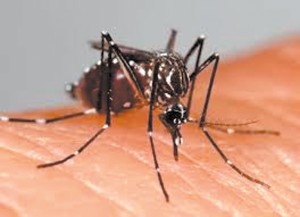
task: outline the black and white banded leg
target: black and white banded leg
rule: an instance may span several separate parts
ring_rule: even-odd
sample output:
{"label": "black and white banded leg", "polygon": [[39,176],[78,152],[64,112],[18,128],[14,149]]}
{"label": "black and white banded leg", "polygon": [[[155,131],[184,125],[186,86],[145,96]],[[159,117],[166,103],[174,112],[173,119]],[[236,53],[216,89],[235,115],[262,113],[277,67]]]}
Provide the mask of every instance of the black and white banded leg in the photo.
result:
{"label": "black and white banded leg", "polygon": [[[49,167],[64,163],[65,162],[73,158],[85,150],[94,140],[108,128],[110,127],[111,123],[110,110],[111,112],[111,96],[112,72],[112,53],[111,49],[109,49],[108,58],[108,65],[109,69],[107,74],[104,76],[106,76],[107,84],[108,82],[107,90],[103,90],[103,87],[99,87],[99,92],[105,91],[107,97],[106,100],[107,105],[106,114],[106,120],[104,125],[87,141],[78,149],[73,153],[64,158],[63,159],[48,163],[39,165],[36,167],[41,168]],[[98,107],[97,110],[99,109]]]}
{"label": "black and white banded leg", "polygon": [[[202,52],[205,38],[205,36],[203,35],[199,37],[192,46],[187,53],[184,58],[184,62],[186,66],[190,58],[195,52],[198,47],[198,51],[195,64],[194,71],[191,73],[195,73],[198,70],[200,62]],[[191,83],[191,86],[189,92],[187,106],[187,116],[190,120],[190,111],[192,102],[193,94],[195,86],[196,79],[193,79]]]}
{"label": "black and white banded leg", "polygon": [[[112,53],[117,57],[125,75],[128,79],[129,82],[135,91],[136,96],[144,100],[144,98],[142,90],[139,83],[138,84],[137,78],[123,54],[117,45],[112,39],[110,35],[106,32],[104,30],[101,34],[101,46],[108,44],[108,65],[109,69],[105,79],[107,80],[108,86],[106,90],[103,90],[103,86],[99,87],[98,97],[98,101],[96,111],[99,111],[101,106],[101,97],[102,93],[106,93],[107,98],[106,101],[107,102],[106,119],[105,123],[100,130],[99,130],[86,142],[77,150],[72,154],[60,160],[49,163],[38,165],[38,168],[43,168],[57,165],[63,163],[76,156],[86,149],[91,143],[111,125],[111,113],[110,115],[111,107],[111,96],[112,74]],[[100,61],[103,62],[104,58],[104,53],[105,49],[103,47],[99,50],[101,50],[101,54]],[[103,75],[100,76],[103,77]]]}
{"label": "black and white banded leg", "polygon": [[158,77],[159,65],[160,64],[156,63],[154,70],[152,82],[152,87],[149,106],[148,126],[148,135],[151,147],[154,163],[155,168],[159,182],[161,188],[167,202],[169,201],[169,196],[164,185],[164,183],[161,175],[159,166],[156,154],[153,138],[153,108],[155,100],[155,96],[156,94]]}
{"label": "black and white banded leg", "polygon": [[271,187],[267,184],[251,176],[244,172],[239,168],[230,160],[227,157],[223,152],[218,146],[212,137],[210,133],[205,125],[207,111],[210,99],[212,89],[214,82],[215,76],[217,71],[219,60],[219,55],[217,54],[212,54],[204,63],[199,66],[198,70],[195,71],[190,77],[191,80],[195,79],[198,74],[211,63],[214,62],[213,68],[208,87],[207,94],[205,100],[203,109],[201,115],[199,126],[212,145],[225,162],[228,165],[239,174],[249,180],[253,182],[261,185],[265,187],[270,188]]}
{"label": "black and white banded leg", "polygon": [[[252,121],[237,123],[229,123],[213,122],[209,122],[205,121],[205,127],[208,128],[228,134],[266,134],[278,136],[280,135],[280,131],[261,129],[239,129],[236,127],[241,127],[250,125],[251,124],[257,123],[258,121],[254,120],[256,121]],[[199,123],[199,121],[194,119],[189,119],[188,122],[191,123]]]}
{"label": "black and white banded leg", "polygon": [[212,129],[218,131],[229,134],[262,134],[267,134],[277,136],[281,135],[280,134],[280,132],[275,130],[267,130],[263,129],[259,130],[255,130],[239,129],[234,128],[230,127],[223,127],[211,125],[209,126],[207,126],[207,127]]}
{"label": "black and white banded leg", "polygon": [[[143,91],[143,89],[138,81],[137,77],[135,73],[128,62],[118,46],[112,39],[109,33],[105,31],[102,31],[102,45],[104,44],[104,40],[106,40],[109,45],[109,47],[119,61],[121,67],[123,71],[131,86],[135,93],[135,96],[139,98],[142,102],[145,101],[145,97]],[[103,54],[104,49],[103,48],[101,52],[103,56]],[[101,58],[103,62],[103,57]]]}
{"label": "black and white banded leg", "polygon": [[91,108],[81,112],[65,115],[53,118],[38,118],[34,119],[26,118],[19,118],[4,116],[0,116],[0,121],[7,122],[15,122],[26,123],[43,124],[47,124],[64,120],[76,117],[88,115],[97,113],[95,108]]}
{"label": "black and white banded leg", "polygon": [[[153,158],[155,167],[160,185],[163,193],[165,197],[166,201],[169,201],[169,196],[165,188],[163,180],[160,172],[154,144],[153,139],[153,108],[154,104],[158,78],[159,65],[160,64],[156,63],[154,70],[152,82],[152,87],[150,100],[149,107],[148,130],[148,134],[150,142]],[[130,83],[134,90],[136,95],[142,100],[145,100],[140,83],[138,82],[137,77],[122,53],[118,46],[113,41],[110,35],[106,32],[102,32],[102,44],[104,44],[104,39],[107,41],[112,51],[118,59],[123,70]],[[171,36],[171,38],[175,37],[175,36],[174,32]]]}
{"label": "black and white banded leg", "polygon": [[94,135],[77,150],[73,153],[64,158],[63,159],[48,163],[38,165],[37,167],[40,168],[44,168],[53,166],[64,163],[65,162],[76,156],[86,149],[95,139],[107,129],[110,125],[106,124],[104,124],[101,129],[97,131]]}

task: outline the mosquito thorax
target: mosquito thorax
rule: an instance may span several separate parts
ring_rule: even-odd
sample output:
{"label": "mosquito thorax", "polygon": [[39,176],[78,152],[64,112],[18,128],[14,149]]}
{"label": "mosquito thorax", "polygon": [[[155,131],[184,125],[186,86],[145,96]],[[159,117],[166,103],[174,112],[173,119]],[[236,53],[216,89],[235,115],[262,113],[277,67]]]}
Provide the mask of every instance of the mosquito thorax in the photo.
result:
{"label": "mosquito thorax", "polygon": [[157,102],[160,104],[165,106],[178,101],[178,99],[185,96],[189,88],[189,76],[186,67],[182,58],[179,54],[172,52],[167,53],[165,52],[157,52],[157,56],[153,61],[153,66],[155,63],[159,63],[158,83],[157,96]]}
{"label": "mosquito thorax", "polygon": [[167,107],[164,112],[164,119],[166,123],[170,126],[177,128],[181,126],[182,124],[187,122],[187,111],[185,106],[184,106],[180,103],[176,103]]}

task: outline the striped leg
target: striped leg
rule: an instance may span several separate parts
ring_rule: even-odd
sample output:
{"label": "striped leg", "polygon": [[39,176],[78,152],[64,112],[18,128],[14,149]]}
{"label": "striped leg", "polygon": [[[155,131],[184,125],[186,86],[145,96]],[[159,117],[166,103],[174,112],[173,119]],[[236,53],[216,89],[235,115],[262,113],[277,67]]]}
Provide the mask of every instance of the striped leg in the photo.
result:
{"label": "striped leg", "polygon": [[218,146],[213,139],[211,135],[206,128],[202,128],[203,131],[205,135],[209,140],[210,142],[222,158],[225,162],[228,165],[239,174],[252,182],[259,184],[267,188],[269,188],[271,187],[267,184],[263,182],[258,179],[254,178],[246,173],[244,172],[238,167],[230,160],[227,157],[223,152]]}
{"label": "striped leg", "polygon": [[[210,128],[214,130],[229,134],[266,134],[278,136],[280,135],[280,132],[279,131],[271,130],[267,130],[263,129],[259,130],[251,129],[238,129],[237,127],[247,126],[258,122],[257,120],[253,120],[255,121],[251,121],[240,123],[220,123],[214,122],[216,123],[210,122],[205,121],[205,127]],[[193,122],[196,123],[197,123],[197,121]]]}
{"label": "striped leg", "polygon": [[64,163],[65,162],[76,156],[86,149],[93,141],[109,127],[109,125],[105,124],[102,128],[93,135],[86,143],[73,153],[64,158],[60,160],[49,163],[41,164],[36,167],[38,168],[44,168],[53,166]]}
{"label": "striped leg", "polygon": [[[11,122],[27,123],[42,124],[47,124],[72,118],[96,113],[96,109],[92,108],[84,111],[59,117],[47,119],[41,118],[35,119],[15,118],[4,116],[0,116],[0,121]],[[80,153],[90,144],[105,130],[110,126],[107,122],[95,135],[88,140],[85,144],[72,154],[68,156],[61,160],[56,161],[49,163],[43,164],[36,166],[39,168],[43,168],[57,165],[63,163],[79,154]]]}
{"label": "striped leg", "polygon": [[[138,81],[137,77],[135,73],[131,67],[129,63],[126,59],[124,55],[117,44],[115,43],[108,32],[104,31],[102,31],[102,45],[104,45],[104,39],[109,45],[109,49],[111,49],[111,52],[116,56],[119,61],[121,67],[123,71],[125,76],[128,80],[131,86],[135,93],[135,96],[141,100],[142,102],[146,100],[145,99],[142,86],[141,85]],[[105,49],[102,49],[102,53],[103,55],[103,50]]]}
{"label": "striped leg", "polygon": [[281,135],[279,131],[271,130],[264,130],[266,129],[258,130],[251,130],[241,129],[237,129],[230,127],[223,127],[211,125],[207,126],[207,127],[212,129],[218,131],[229,134],[267,134],[277,136]]}
{"label": "striped leg", "polygon": [[153,158],[156,171],[160,186],[167,202],[169,201],[169,196],[165,188],[163,180],[161,175],[159,166],[156,154],[153,138],[153,108],[155,97],[157,85],[158,77],[158,71],[159,65],[160,64],[156,63],[153,75],[152,84],[151,96],[149,106],[148,128],[148,135],[151,147],[152,153]]}
{"label": "striped leg", "polygon": [[109,68],[108,73],[106,77],[108,84],[107,90],[104,90],[99,87],[99,92],[101,92],[105,91],[107,96],[106,100],[107,106],[106,115],[106,119],[105,123],[100,130],[99,130],[87,141],[77,150],[73,153],[64,158],[63,159],[48,163],[39,165],[36,167],[40,168],[44,168],[53,166],[64,163],[65,162],[73,158],[85,150],[92,142],[108,128],[110,127],[111,123],[110,113],[111,109],[111,96],[112,72],[112,53],[111,49],[109,49],[108,58],[108,62]]}
{"label": "striped leg", "polygon": [[214,63],[211,76],[208,87],[207,94],[205,100],[203,109],[201,115],[199,126],[202,130],[205,135],[215,149],[225,162],[228,165],[236,172],[250,181],[261,185],[267,188],[271,187],[267,184],[251,176],[244,172],[238,167],[230,160],[228,158],[219,147],[214,140],[211,135],[206,126],[206,116],[210,98],[214,81],[218,66],[219,60],[219,55],[217,54],[212,54],[204,63],[199,66],[199,70],[198,70],[192,74],[191,75],[191,79],[195,79],[196,76],[205,68],[211,63],[214,62]]}
{"label": "striped leg", "polygon": [[[203,46],[205,38],[204,36],[200,36],[195,42],[192,47],[191,47],[187,53],[184,58],[184,63],[187,64],[187,63],[198,47],[198,53],[196,59],[194,70],[192,73],[196,72],[197,68],[198,69],[200,63],[201,53],[202,55]],[[188,98],[187,107],[187,116],[189,117],[191,106],[193,95],[194,90],[195,86],[196,79],[193,79],[191,83],[191,85]]]}
{"label": "striped leg", "polygon": [[72,118],[96,113],[96,109],[92,108],[93,109],[89,109],[82,112],[75,113],[62,116],[53,118],[39,118],[35,119],[19,118],[4,116],[0,116],[0,121],[7,122],[15,122],[26,123],[45,124],[51,123],[68,119]]}

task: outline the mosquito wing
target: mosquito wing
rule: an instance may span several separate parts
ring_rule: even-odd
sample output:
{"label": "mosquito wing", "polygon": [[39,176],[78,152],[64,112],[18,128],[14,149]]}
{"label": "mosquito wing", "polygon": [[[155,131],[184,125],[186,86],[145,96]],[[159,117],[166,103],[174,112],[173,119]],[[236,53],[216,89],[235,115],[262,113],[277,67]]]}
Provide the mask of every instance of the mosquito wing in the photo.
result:
{"label": "mosquito wing", "polygon": [[[152,58],[153,57],[153,53],[151,52],[127,46],[118,44],[118,46],[123,54],[129,59],[130,59],[134,60],[138,62],[142,61],[146,61]],[[102,49],[102,45],[101,41],[97,40],[99,41],[91,41],[89,42],[92,48],[99,50],[101,50]],[[103,49],[104,51],[108,52],[109,45],[108,45],[106,41],[103,46]]]}

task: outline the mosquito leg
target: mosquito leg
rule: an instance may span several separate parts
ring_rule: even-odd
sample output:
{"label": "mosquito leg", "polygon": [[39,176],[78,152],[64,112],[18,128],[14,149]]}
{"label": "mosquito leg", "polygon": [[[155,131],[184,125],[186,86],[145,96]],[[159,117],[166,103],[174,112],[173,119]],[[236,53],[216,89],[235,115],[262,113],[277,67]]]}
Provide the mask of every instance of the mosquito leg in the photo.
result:
{"label": "mosquito leg", "polygon": [[[106,77],[108,83],[108,87],[106,91],[106,97],[107,95],[106,101],[107,105],[106,114],[106,119],[105,123],[100,130],[99,130],[87,141],[77,150],[75,152],[60,160],[49,163],[37,165],[39,166],[36,167],[40,168],[44,168],[53,166],[64,163],[65,162],[73,158],[85,150],[89,145],[111,125],[111,119],[110,115],[111,105],[111,95],[112,71],[112,59],[111,55],[112,51],[110,50],[109,49],[108,60],[109,69],[107,74]],[[102,90],[100,86],[98,91],[103,91],[103,88]]]}
{"label": "mosquito leg", "polygon": [[161,188],[165,198],[168,203],[169,200],[169,196],[165,188],[163,180],[161,175],[157,158],[154,144],[153,139],[153,109],[155,98],[156,91],[158,78],[158,73],[159,65],[160,64],[156,63],[153,75],[152,84],[151,96],[149,106],[148,126],[148,135],[151,147],[154,164],[157,175],[159,182]]}
{"label": "mosquito leg", "polygon": [[45,118],[30,119],[24,118],[17,118],[5,116],[0,116],[0,121],[11,122],[31,123],[40,124],[46,124],[64,120],[72,118],[96,113],[96,109],[92,108],[81,112],[70,114],[58,117],[45,119]]}
{"label": "mosquito leg", "polygon": [[[204,43],[205,37],[206,36],[202,35],[201,36],[197,38],[197,39],[192,46],[188,51],[184,58],[184,63],[186,64],[189,60],[192,55],[193,55],[197,48],[199,49],[198,52],[198,56],[200,56],[201,55],[202,49]],[[200,52],[200,55],[199,54]],[[196,68],[195,69],[196,71]]]}
{"label": "mosquito leg", "polygon": [[[189,50],[185,56],[184,58],[184,62],[186,65],[188,61],[191,56],[196,50],[198,47],[198,53],[196,58],[195,67],[193,72],[194,72],[198,69],[202,52],[203,48],[203,46],[205,38],[206,37],[202,36],[198,38],[193,45]],[[189,118],[191,106],[195,84],[196,79],[193,79],[191,83],[191,85],[188,98],[187,107],[187,115]]]}
{"label": "mosquito leg", "polygon": [[226,127],[227,128],[215,126],[211,125],[212,126],[207,126],[205,127],[210,128],[214,130],[229,134],[268,134],[277,136],[281,134],[280,133],[279,131],[269,130],[248,130],[238,129]]}
{"label": "mosquito leg", "polygon": [[166,52],[173,52],[174,50],[176,38],[177,32],[176,30],[172,29],[171,32],[171,34],[166,47]]}
{"label": "mosquito leg", "polygon": [[[118,44],[118,46],[120,50],[123,54],[125,56],[131,58],[135,60],[144,61],[152,57],[153,57],[153,53],[151,52],[135,48],[126,46],[124,45]],[[106,41],[102,42],[102,40],[98,41],[90,41],[90,44],[92,48],[103,51],[104,52],[108,52],[109,48],[109,43]]]}
{"label": "mosquito leg", "polygon": [[220,148],[218,146],[215,142],[210,134],[207,130],[206,128],[202,128],[203,131],[206,136],[209,140],[212,145],[216,150],[225,162],[227,164],[234,170],[242,176],[249,180],[253,182],[261,185],[267,188],[269,188],[271,187],[267,184],[263,182],[258,179],[254,178],[246,173],[244,172],[240,169],[231,161],[230,161]]}
{"label": "mosquito leg", "polygon": [[205,61],[202,63],[194,73],[190,75],[190,79],[193,80],[195,79],[197,75],[207,67],[210,63],[214,62],[213,68],[208,87],[207,94],[205,100],[204,106],[201,114],[200,123],[199,125],[202,129],[205,124],[206,116],[206,115],[210,99],[212,89],[214,82],[216,72],[218,67],[219,59],[219,55],[216,53],[214,53]]}
{"label": "mosquito leg", "polygon": [[[152,56],[152,53],[148,51],[143,50],[127,46],[118,44],[118,46],[122,52],[124,54],[127,56],[131,56],[135,57],[139,59],[138,55],[142,57],[142,59],[146,59]],[[102,40],[100,41],[91,41],[89,42],[92,48],[99,50],[105,51],[107,52],[109,47],[108,43],[104,42]],[[170,36],[166,47],[166,51],[170,52],[174,50],[174,47],[176,39],[177,31],[173,29],[172,28],[171,34]]]}
{"label": "mosquito leg", "polygon": [[280,135],[280,133],[279,131],[269,130],[261,129],[263,130],[256,130],[238,129],[235,127],[240,127],[248,125],[259,122],[256,120],[254,121],[250,121],[242,123],[217,123],[205,122],[205,126],[212,129],[229,134],[235,134],[233,133],[240,134],[265,134],[276,135]]}
{"label": "mosquito leg", "polygon": [[213,54],[202,64],[200,66],[198,71],[191,75],[192,79],[193,79],[205,68],[212,62],[214,61],[214,65],[212,71],[211,77],[209,83],[204,105],[201,116],[200,121],[199,127],[201,128],[205,135],[209,140],[211,144],[216,150],[225,162],[227,164],[234,170],[242,176],[249,180],[253,182],[261,185],[265,187],[270,188],[271,187],[267,184],[247,174],[240,169],[231,161],[230,161],[220,148],[218,146],[208,131],[205,125],[206,115],[210,98],[215,76],[217,69],[219,60],[219,56],[217,54]]}
{"label": "mosquito leg", "polygon": [[93,135],[86,143],[73,153],[64,158],[60,160],[49,163],[41,164],[36,167],[38,168],[44,168],[53,166],[64,163],[65,162],[78,155],[79,154],[89,146],[93,141],[109,127],[109,125],[105,124],[102,128]]}
{"label": "mosquito leg", "polygon": [[145,99],[143,92],[143,89],[137,78],[136,74],[135,73],[132,69],[129,63],[126,59],[125,57],[118,46],[112,39],[109,33],[108,33],[104,31],[102,33],[102,40],[104,39],[108,42],[109,46],[119,61],[120,63],[120,65],[123,70],[124,74],[127,78],[129,82],[135,93],[136,97],[137,97],[142,101],[146,100]]}

